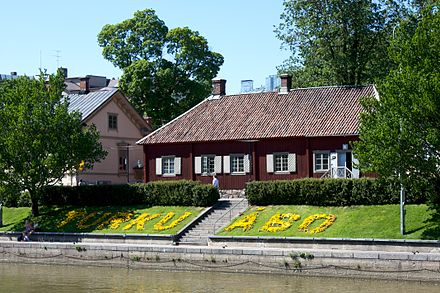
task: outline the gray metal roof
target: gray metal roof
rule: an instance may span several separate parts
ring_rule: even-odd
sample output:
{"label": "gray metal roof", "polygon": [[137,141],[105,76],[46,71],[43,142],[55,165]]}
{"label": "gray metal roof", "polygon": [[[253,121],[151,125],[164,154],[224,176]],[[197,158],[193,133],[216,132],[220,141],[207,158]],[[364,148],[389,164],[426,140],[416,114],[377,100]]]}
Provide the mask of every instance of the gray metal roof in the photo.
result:
{"label": "gray metal roof", "polygon": [[111,89],[107,88],[95,92],[91,92],[87,94],[71,94],[67,96],[68,102],[69,100],[69,105],[68,109],[69,113],[76,111],[80,112],[82,115],[82,121],[86,120],[90,115],[102,105],[110,99],[119,89]]}

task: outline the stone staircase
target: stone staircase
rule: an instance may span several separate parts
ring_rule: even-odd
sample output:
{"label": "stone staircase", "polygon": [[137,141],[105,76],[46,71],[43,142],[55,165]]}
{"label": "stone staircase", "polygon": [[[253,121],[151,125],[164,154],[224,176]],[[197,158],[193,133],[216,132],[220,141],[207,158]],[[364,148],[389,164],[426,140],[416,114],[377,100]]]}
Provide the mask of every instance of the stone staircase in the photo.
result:
{"label": "stone staircase", "polygon": [[215,234],[215,233],[228,224],[248,207],[248,203],[247,199],[220,199],[211,211],[211,212],[204,217],[200,219],[198,223],[183,234],[181,238],[177,241],[179,245],[208,245],[208,237]]}

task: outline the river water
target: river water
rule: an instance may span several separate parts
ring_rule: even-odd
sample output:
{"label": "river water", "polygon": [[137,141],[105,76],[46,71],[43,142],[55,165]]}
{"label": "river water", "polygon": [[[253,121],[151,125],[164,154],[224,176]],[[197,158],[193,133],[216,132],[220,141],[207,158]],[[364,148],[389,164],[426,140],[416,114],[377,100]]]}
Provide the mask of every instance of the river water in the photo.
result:
{"label": "river water", "polygon": [[88,267],[12,264],[0,263],[0,292],[229,292],[294,292],[307,293],[311,292],[342,293],[350,292],[393,293],[418,292],[429,293],[440,292],[440,283],[412,282],[350,279],[342,278],[318,278],[295,276],[260,275],[204,272],[166,272],[143,270],[137,270],[103,267]]}

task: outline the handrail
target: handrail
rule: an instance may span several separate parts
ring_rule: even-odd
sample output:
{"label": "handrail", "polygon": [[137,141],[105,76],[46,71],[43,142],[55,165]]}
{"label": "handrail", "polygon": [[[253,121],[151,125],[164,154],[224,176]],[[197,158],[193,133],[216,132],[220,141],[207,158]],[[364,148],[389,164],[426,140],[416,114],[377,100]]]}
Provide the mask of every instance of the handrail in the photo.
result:
{"label": "handrail", "polygon": [[244,198],[243,199],[234,205],[226,212],[214,222],[213,233],[214,235],[216,231],[216,226],[218,222],[222,219],[229,213],[229,221],[233,220],[232,219],[232,210],[244,201],[248,199]]}
{"label": "handrail", "polygon": [[[338,167],[334,168],[331,168],[324,173],[321,177],[321,179],[328,178],[353,178],[353,174],[351,170],[346,167]],[[338,176],[333,176],[336,174]]]}

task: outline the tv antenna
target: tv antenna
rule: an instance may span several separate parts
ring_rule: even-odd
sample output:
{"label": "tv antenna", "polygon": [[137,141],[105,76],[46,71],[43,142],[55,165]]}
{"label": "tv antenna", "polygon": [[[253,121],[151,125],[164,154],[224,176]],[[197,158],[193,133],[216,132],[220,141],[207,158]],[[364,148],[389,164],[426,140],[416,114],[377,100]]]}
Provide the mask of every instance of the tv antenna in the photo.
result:
{"label": "tv antenna", "polygon": [[57,66],[57,70],[60,66],[59,65],[61,57],[61,50],[53,50],[55,53],[55,55],[51,55],[56,58]]}

